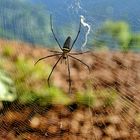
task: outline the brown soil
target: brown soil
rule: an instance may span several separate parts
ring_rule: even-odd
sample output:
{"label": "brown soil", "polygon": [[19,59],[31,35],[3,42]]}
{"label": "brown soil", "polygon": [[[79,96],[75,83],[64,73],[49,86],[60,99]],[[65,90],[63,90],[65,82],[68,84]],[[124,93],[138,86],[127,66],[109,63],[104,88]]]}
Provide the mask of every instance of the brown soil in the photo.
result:
{"label": "brown soil", "polygon": [[[140,139],[140,111],[139,107],[140,91],[140,55],[135,53],[131,53],[111,52],[91,52],[86,54],[80,55],[75,56],[82,60],[89,65],[91,70],[90,75],[85,67],[80,64],[79,62],[71,60],[71,68],[72,90],[73,94],[79,90],[83,91],[90,88],[94,90],[108,89],[109,88],[114,89],[118,91],[119,99],[113,106],[105,106],[97,104],[95,107],[91,108],[75,104],[68,106],[58,105],[46,107],[40,107],[35,104],[30,105],[22,106],[17,103],[11,104],[8,109],[1,111],[0,118],[0,140],[114,140],[129,140]],[[33,64],[39,58],[43,56],[51,54],[47,49],[29,45],[29,44],[6,41],[0,40],[0,55],[2,55],[2,51],[5,45],[9,45],[13,47],[14,51],[13,56],[10,58],[12,62],[17,56],[22,55],[22,56],[33,60]],[[62,88],[66,93],[68,90],[68,86],[67,82],[68,78],[65,64],[59,64],[54,73],[51,81],[58,87]],[[45,62],[53,65],[57,59],[57,58],[52,58]]]}

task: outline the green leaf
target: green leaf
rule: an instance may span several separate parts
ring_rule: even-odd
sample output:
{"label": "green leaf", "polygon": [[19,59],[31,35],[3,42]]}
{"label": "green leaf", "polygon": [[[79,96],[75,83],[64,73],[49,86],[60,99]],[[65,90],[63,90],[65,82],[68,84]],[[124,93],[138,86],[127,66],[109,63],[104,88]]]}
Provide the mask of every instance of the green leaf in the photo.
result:
{"label": "green leaf", "polygon": [[15,100],[16,98],[17,100],[17,97],[16,90],[14,86],[14,82],[12,80],[4,71],[0,70],[0,101],[10,101],[11,102]]}
{"label": "green leaf", "polygon": [[96,99],[96,97],[90,89],[89,91],[83,92],[85,93],[78,92],[76,95],[76,102],[80,104],[85,105],[92,107],[95,103]]}

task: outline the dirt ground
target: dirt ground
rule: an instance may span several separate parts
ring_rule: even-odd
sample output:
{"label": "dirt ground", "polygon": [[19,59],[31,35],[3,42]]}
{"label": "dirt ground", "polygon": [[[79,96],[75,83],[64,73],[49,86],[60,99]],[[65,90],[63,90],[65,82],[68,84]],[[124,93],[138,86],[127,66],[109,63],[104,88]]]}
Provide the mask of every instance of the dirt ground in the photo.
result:
{"label": "dirt ground", "polygon": [[[42,107],[39,106],[35,103],[31,105],[20,105],[19,103],[15,102],[9,105],[8,108],[2,108],[0,111],[0,140],[140,140],[140,110],[139,106],[140,100],[140,57],[139,53],[134,53],[130,52],[126,53],[118,52],[102,51],[97,52],[92,52],[80,55],[76,55],[75,57],[79,58],[90,66],[90,74],[87,70],[82,64],[74,60],[70,60],[71,75],[72,85],[72,94],[78,91],[83,91],[89,88],[93,90],[110,89],[115,89],[118,93],[119,98],[113,106],[108,106],[100,105],[100,103],[93,107],[88,107],[83,105],[73,104],[66,106],[62,105],[58,105]],[[11,59],[15,59],[19,55],[33,60],[33,64],[38,58],[51,54],[47,49],[23,43],[17,42],[6,41],[0,40],[0,55],[2,55],[3,50],[4,46],[8,45],[12,46],[15,51]],[[67,74],[66,65],[60,63],[57,67],[52,77],[53,84],[62,89],[66,92],[68,91],[68,78]],[[53,65],[58,58],[56,57],[44,61],[48,64]]]}

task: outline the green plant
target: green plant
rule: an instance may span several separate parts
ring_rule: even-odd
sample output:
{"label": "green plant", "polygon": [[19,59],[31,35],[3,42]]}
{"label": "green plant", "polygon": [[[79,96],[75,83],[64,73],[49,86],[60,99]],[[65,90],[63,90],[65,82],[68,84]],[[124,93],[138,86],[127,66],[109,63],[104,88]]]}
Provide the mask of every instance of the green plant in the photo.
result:
{"label": "green plant", "polygon": [[[77,103],[81,105],[84,105],[92,107],[96,106],[96,102],[101,102],[101,105],[109,106],[114,104],[113,103],[115,102],[117,95],[116,91],[110,89],[102,90],[96,90],[98,91],[89,88],[88,90],[82,92],[80,91],[76,93],[75,94],[75,98],[70,98],[69,94],[65,94],[63,91],[58,88],[54,86],[48,87],[46,81],[47,78],[51,70],[51,67],[45,63],[41,63],[35,66],[34,67],[34,63],[32,59],[28,59],[24,56],[18,56],[16,60],[14,61],[10,61],[11,65],[10,66],[10,75],[15,83],[13,85],[11,81],[12,80],[1,80],[0,85],[3,89],[3,86],[6,90],[4,90],[4,99],[1,95],[1,100],[9,101],[8,100],[10,99],[6,99],[10,96],[8,95],[13,95],[13,98],[10,100],[11,102],[17,99],[18,99],[19,103],[24,104],[29,104],[36,103],[42,106],[45,106],[49,104],[53,105],[55,104],[59,104],[68,105],[73,103]],[[3,59],[3,63],[1,64],[2,66],[5,62],[8,63],[7,59],[5,59]],[[8,93],[10,90],[15,94],[10,94]],[[6,75],[8,74],[4,74],[4,77],[10,77]],[[5,85],[3,81],[7,81]],[[1,79],[5,79],[7,78],[2,78],[2,76],[1,77]],[[9,55],[6,55],[8,59]],[[5,91],[7,91],[7,93],[5,93]],[[13,91],[17,91],[16,93]],[[0,74],[3,75],[3,71],[2,74]]]}
{"label": "green plant", "polygon": [[[0,16],[0,37],[3,38],[20,40],[32,43],[40,44],[45,45],[49,42],[49,39],[46,40],[47,37],[48,39],[50,34],[48,31],[49,26],[48,25],[48,16],[47,12],[42,6],[31,4],[30,2],[18,0],[0,0],[1,8],[0,7],[0,12],[2,16]],[[16,8],[16,12],[15,10]]]}
{"label": "green plant", "polygon": [[43,64],[39,64],[39,65],[35,67],[34,64],[34,62],[23,57],[18,57],[17,61],[15,63],[15,69],[16,73],[14,73],[13,77],[14,77],[16,85],[16,88],[18,92],[19,101],[22,103],[30,103],[34,102],[34,101],[39,99],[40,95],[42,95],[46,93],[46,89],[47,85],[43,83],[43,82],[47,76],[50,69],[50,66]]}
{"label": "green plant", "polygon": [[1,70],[0,71],[0,101],[7,101],[12,102],[17,99],[17,95],[15,86],[13,81],[10,77],[5,71]]}
{"label": "green plant", "polygon": [[8,46],[3,46],[4,50],[3,48],[3,55],[9,57],[7,56],[11,56],[13,53],[13,48],[12,47],[7,45]]}
{"label": "green plant", "polygon": [[69,104],[72,102],[70,98],[62,91],[60,89],[53,86],[49,87],[51,88],[46,87],[42,87],[45,88],[39,91],[32,91],[30,90],[29,92],[29,89],[24,91],[24,94],[21,94],[19,97],[19,102],[22,104],[30,104],[35,102],[40,105],[42,106],[58,104],[68,105]]}
{"label": "green plant", "polygon": [[70,98],[69,98],[59,89],[53,86],[50,87],[50,88],[47,86],[46,79],[51,69],[51,67],[50,66],[43,63],[41,63],[35,66],[34,65],[33,61],[27,59],[23,57],[19,57],[15,63],[16,70],[16,74],[14,74],[15,82],[16,82],[16,86],[18,93],[18,99],[21,104],[29,104],[35,102],[41,105],[56,104],[67,104],[71,102]]}
{"label": "green plant", "polygon": [[79,104],[88,106],[93,107],[97,105],[95,104],[100,104],[102,106],[112,106],[118,98],[118,95],[116,91],[112,89],[107,89],[95,90],[95,91],[91,89],[88,89],[88,90],[84,92],[80,92],[76,93],[75,98],[75,102]]}
{"label": "green plant", "polygon": [[140,33],[136,34],[135,34],[130,30],[130,26],[126,22],[122,21],[112,22],[114,21],[106,21],[103,25],[96,33],[96,39],[94,41],[94,45],[98,47],[102,47],[107,46],[114,48],[115,46],[120,48],[123,52],[126,52],[130,50],[131,49],[140,48]]}
{"label": "green plant", "polygon": [[80,92],[76,93],[75,98],[75,102],[79,104],[88,106],[93,107],[95,103],[96,99],[96,95],[92,93],[94,92],[92,90],[88,90],[84,92]]}
{"label": "green plant", "polygon": [[104,106],[112,106],[118,98],[118,96],[117,92],[113,89],[100,89],[102,90],[97,90],[96,93],[97,98],[101,101]]}

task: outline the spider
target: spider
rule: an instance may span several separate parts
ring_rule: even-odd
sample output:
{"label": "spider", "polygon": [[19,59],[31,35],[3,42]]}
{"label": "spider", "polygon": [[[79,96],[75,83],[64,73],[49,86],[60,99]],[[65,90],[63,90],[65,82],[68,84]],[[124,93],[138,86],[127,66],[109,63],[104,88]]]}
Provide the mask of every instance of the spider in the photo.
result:
{"label": "spider", "polygon": [[65,65],[67,61],[68,75],[69,79],[68,77],[69,89],[69,93],[71,93],[71,79],[70,75],[71,75],[70,71],[70,67],[69,58],[70,58],[74,59],[78,61],[87,67],[90,73],[90,67],[85,63],[81,60],[71,55],[77,55],[89,52],[90,51],[82,52],[70,53],[73,47],[77,40],[80,33],[81,27],[81,21],[80,19],[79,29],[75,38],[72,44],[71,41],[72,40],[70,36],[68,36],[64,43],[63,48],[60,44],[55,34],[53,28],[52,17],[50,14],[50,23],[51,29],[53,36],[61,51],[60,53],[60,51],[56,51],[50,50],[50,52],[56,53],[54,54],[43,57],[39,59],[35,62],[35,65],[40,61],[47,58],[56,56],[60,56],[54,65],[49,75],[47,80],[49,88],[50,86],[50,78],[53,72],[57,65],[60,61],[61,60],[65,60]]}

